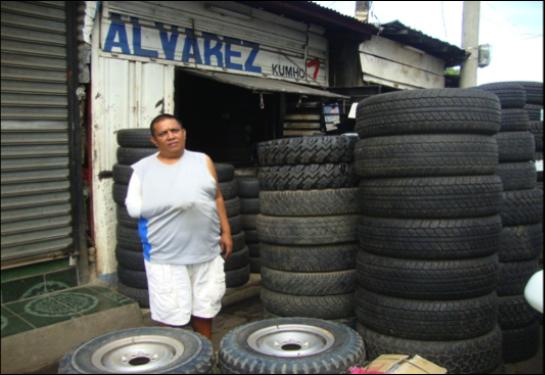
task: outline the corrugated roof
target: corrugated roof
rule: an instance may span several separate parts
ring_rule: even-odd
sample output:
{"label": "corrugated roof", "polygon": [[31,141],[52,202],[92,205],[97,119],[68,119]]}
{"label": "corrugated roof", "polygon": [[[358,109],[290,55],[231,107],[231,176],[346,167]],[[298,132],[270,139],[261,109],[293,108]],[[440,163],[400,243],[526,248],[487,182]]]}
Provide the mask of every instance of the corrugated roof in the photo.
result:
{"label": "corrugated roof", "polygon": [[466,59],[467,55],[463,49],[427,35],[419,31],[406,26],[398,21],[391,22],[381,25],[380,29],[371,24],[360,22],[354,17],[344,15],[336,11],[309,1],[239,1],[250,6],[264,9],[273,13],[306,22],[312,22],[323,26],[330,30],[341,32],[350,32],[350,37],[364,38],[373,35],[378,35],[421,50],[445,61],[447,66],[459,65]]}
{"label": "corrugated roof", "polygon": [[417,30],[411,28],[398,21],[394,21],[381,25],[380,35],[384,37],[409,46],[419,49],[428,53],[433,56],[440,58],[446,62],[446,66],[453,66],[461,64],[467,58],[467,53],[463,49],[427,35]]}
{"label": "corrugated roof", "polygon": [[237,86],[250,90],[258,92],[279,92],[331,98],[346,98],[348,97],[318,88],[310,87],[277,79],[273,79],[228,73],[190,69],[185,69],[184,71],[197,76],[214,80],[219,82]]}

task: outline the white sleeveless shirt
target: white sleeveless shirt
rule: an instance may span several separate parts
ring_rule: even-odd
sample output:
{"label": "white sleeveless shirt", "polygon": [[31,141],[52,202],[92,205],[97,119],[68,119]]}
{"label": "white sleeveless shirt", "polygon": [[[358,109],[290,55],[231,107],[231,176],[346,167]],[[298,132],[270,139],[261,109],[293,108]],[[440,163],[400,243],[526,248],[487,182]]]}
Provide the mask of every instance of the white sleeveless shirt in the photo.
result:
{"label": "white sleeveless shirt", "polygon": [[220,252],[220,225],[215,198],[216,194],[216,181],[207,169],[206,154],[185,150],[181,158],[175,164],[165,164],[159,161],[156,154],[149,156],[132,165],[133,171],[129,184],[125,203],[130,216],[139,218],[139,233],[143,247],[145,259],[153,263],[185,265],[205,262],[214,259]]}

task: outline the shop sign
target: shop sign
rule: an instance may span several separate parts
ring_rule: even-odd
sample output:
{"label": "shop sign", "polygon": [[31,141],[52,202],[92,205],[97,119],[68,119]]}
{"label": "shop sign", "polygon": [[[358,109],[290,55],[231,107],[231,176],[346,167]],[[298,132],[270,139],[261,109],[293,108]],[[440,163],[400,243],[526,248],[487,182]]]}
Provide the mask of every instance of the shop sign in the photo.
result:
{"label": "shop sign", "polygon": [[159,22],[155,22],[153,27],[142,25],[139,18],[130,16],[128,24],[123,20],[120,14],[110,13],[110,22],[106,22],[102,50],[109,53],[143,57],[153,59],[162,59],[177,62],[184,66],[193,66],[203,69],[242,72],[264,76],[271,76],[286,80],[310,84],[327,85],[326,72],[321,67],[320,60],[314,56],[306,59],[290,56],[263,46],[258,43],[203,31],[196,31],[190,28],[180,29],[176,26],[167,26]]}

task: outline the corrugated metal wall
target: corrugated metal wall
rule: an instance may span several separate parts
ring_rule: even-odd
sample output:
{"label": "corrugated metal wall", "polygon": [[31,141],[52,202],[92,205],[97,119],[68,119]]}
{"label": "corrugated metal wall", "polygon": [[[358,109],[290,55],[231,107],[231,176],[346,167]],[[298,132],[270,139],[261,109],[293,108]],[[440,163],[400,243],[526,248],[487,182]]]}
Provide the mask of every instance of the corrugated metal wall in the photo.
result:
{"label": "corrugated metal wall", "polygon": [[2,268],[16,261],[32,259],[36,260],[67,254],[73,242],[72,236],[69,168],[67,76],[66,72],[66,21],[65,2],[60,1],[32,2],[1,1],[1,8],[1,251]]}

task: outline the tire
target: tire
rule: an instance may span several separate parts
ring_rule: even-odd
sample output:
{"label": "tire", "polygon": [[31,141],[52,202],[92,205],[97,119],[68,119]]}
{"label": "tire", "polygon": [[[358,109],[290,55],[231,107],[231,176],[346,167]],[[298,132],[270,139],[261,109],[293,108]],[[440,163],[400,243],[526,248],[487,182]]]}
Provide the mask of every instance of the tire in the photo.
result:
{"label": "tire", "polygon": [[[361,364],[365,359],[365,351],[363,342],[355,331],[342,324],[321,320],[305,318],[275,318],[249,323],[238,327],[226,334],[220,342],[219,355],[219,366],[222,373],[272,374],[289,373],[314,373],[318,374],[329,373],[344,373],[349,367]],[[273,340],[280,343],[280,349],[276,349],[275,345],[266,345]],[[305,349],[301,350],[301,345],[305,345]],[[331,342],[331,346],[324,344]]]}
{"label": "tire", "polygon": [[119,147],[117,150],[117,160],[119,164],[126,165],[131,165],[146,157],[154,154],[158,152],[156,148],[133,148]]}
{"label": "tire", "polygon": [[538,152],[543,152],[543,121],[533,121],[529,123],[529,128],[530,132],[534,135],[535,143],[535,151]]}
{"label": "tire", "polygon": [[358,244],[354,243],[331,245],[299,246],[286,246],[269,244],[262,242],[260,245],[260,257],[263,264],[270,268],[282,271],[291,272],[329,272],[350,269],[354,269],[356,264],[356,255],[358,248]]}
{"label": "tire", "polygon": [[117,139],[118,145],[122,147],[126,147],[155,148],[155,145],[150,141],[151,135],[149,128],[135,128],[131,129],[122,129],[117,132]]}
{"label": "tire", "polygon": [[[233,198],[228,200],[224,200],[226,211],[228,218],[232,218],[240,215],[240,211],[241,209],[240,204],[240,200],[237,196]],[[233,231],[232,229],[232,233],[236,233]]]}
{"label": "tire", "polygon": [[495,292],[479,298],[446,301],[438,300],[429,301],[395,298],[369,292],[362,288],[358,288],[355,295],[355,312],[359,323],[379,333],[405,339],[439,341],[462,340],[477,337],[485,334],[493,329],[497,322],[497,315],[498,301]]}
{"label": "tire", "polygon": [[249,263],[249,251],[247,247],[245,247],[242,249],[237,251],[233,251],[231,255],[227,260],[224,265],[224,270],[226,272],[246,267]]}
{"label": "tire", "polygon": [[399,298],[425,300],[448,300],[473,298],[489,294],[496,291],[499,268],[498,257],[494,255],[479,258],[448,260],[416,260],[382,257],[360,251],[357,256],[357,279],[360,286],[371,292]]}
{"label": "tire", "polygon": [[120,246],[116,246],[115,253],[118,264],[124,268],[127,269],[139,271],[145,271],[144,258],[143,252],[138,252],[131,249],[125,249]]}
{"label": "tire", "polygon": [[138,252],[142,252],[143,248],[140,237],[138,233],[138,228],[128,228],[118,224],[116,231],[117,244],[123,248],[133,250]]}
{"label": "tire", "polygon": [[507,296],[499,297],[498,314],[498,321],[502,330],[509,329],[513,329],[527,326],[531,324],[539,318],[539,314],[535,309],[530,306],[523,295],[516,295],[514,296]]}
{"label": "tire", "polygon": [[257,148],[259,166],[276,166],[310,164],[328,164],[351,163],[353,159],[353,148],[356,138],[348,136],[312,136],[308,137],[302,137],[279,139],[258,143]]}
{"label": "tire", "polygon": [[534,136],[530,132],[526,131],[524,132],[501,132],[496,136],[499,152],[499,159],[500,163],[507,162],[520,162],[532,160],[534,156],[535,146]]}
{"label": "tire", "polygon": [[523,81],[516,81],[512,83],[521,84],[525,90],[526,94],[526,103],[536,104],[543,106],[543,82]]}
{"label": "tire", "polygon": [[[149,327],[133,328],[108,333],[94,338],[80,345],[62,357],[59,366],[59,374],[110,373],[123,373],[134,372],[135,366],[140,364],[140,370],[144,372],[157,373],[181,373],[208,374],[212,372],[213,360],[213,350],[211,342],[199,334],[191,331],[171,328]],[[133,358],[127,362],[127,358]]]}
{"label": "tire", "polygon": [[493,134],[499,132],[500,120],[500,104],[495,96],[485,92],[462,89],[430,89],[426,90],[411,90],[371,96],[358,104],[356,124],[355,128],[361,138],[390,135],[437,133]]}
{"label": "tire", "polygon": [[230,164],[220,163],[214,163],[214,164],[218,178],[218,183],[226,182],[230,181],[234,179],[234,166]]}
{"label": "tire", "polygon": [[114,202],[115,202],[119,205],[125,206],[125,201],[128,188],[128,185],[118,184],[120,183],[114,183],[113,186],[113,196]]}
{"label": "tire", "polygon": [[125,227],[134,229],[138,229],[138,220],[140,219],[137,219],[130,217],[125,206],[117,204],[116,207],[116,215],[118,223],[119,224]]}
{"label": "tire", "polygon": [[332,320],[353,316],[354,303],[353,299],[354,293],[336,295],[316,296],[304,296],[278,293],[263,287],[261,289],[261,300],[263,305],[266,310],[280,316],[291,317],[307,317]]}
{"label": "tire", "polygon": [[[347,326],[355,330],[357,321],[357,319],[354,315],[350,317],[342,318],[338,319],[328,320],[326,321],[331,322],[342,324]],[[274,314],[269,311],[265,309],[263,309],[263,316],[265,319],[274,318],[286,318],[281,316]]]}
{"label": "tire", "polygon": [[352,187],[356,185],[356,178],[353,173],[352,164],[317,164],[286,166],[280,166],[262,167],[259,169],[258,176],[261,190],[302,190],[325,189]]}
{"label": "tire", "polygon": [[134,300],[138,303],[140,307],[149,308],[149,295],[147,289],[139,289],[126,286],[121,283],[116,284],[118,288],[118,292]]}
{"label": "tire", "polygon": [[454,218],[488,216],[498,214],[501,201],[503,188],[499,177],[492,175],[488,176],[436,177],[413,178],[367,179],[361,181],[359,194],[363,212],[367,215],[381,217],[412,218]]}
{"label": "tire", "polygon": [[148,289],[147,279],[145,271],[140,271],[128,269],[118,265],[117,271],[118,278],[121,283],[127,286],[139,289]]}
{"label": "tire", "polygon": [[392,136],[363,139],[356,143],[354,168],[356,173],[362,177],[424,177],[474,175],[487,175],[495,173],[498,160],[498,148],[495,138],[491,136],[475,135],[410,135],[406,136]]}
{"label": "tire", "polygon": [[260,241],[258,235],[257,230],[246,230],[248,231],[243,231],[245,232],[246,240],[247,243],[256,243]]}
{"label": "tire", "polygon": [[289,191],[264,191],[260,192],[260,206],[262,214],[273,216],[322,216],[352,214],[356,214],[360,212],[360,206],[358,200],[358,188],[345,188],[343,189],[309,190]]}
{"label": "tire", "polygon": [[250,267],[251,266],[247,265],[241,268],[230,270],[226,272],[225,271],[226,285],[227,288],[232,288],[241,286],[245,284],[249,281],[250,273]]}
{"label": "tire", "polygon": [[131,166],[119,164],[115,164],[113,168],[113,176],[114,182],[116,182],[122,184],[128,185],[131,175],[132,177],[133,170]]}
{"label": "tire", "polygon": [[239,197],[244,198],[257,198],[259,195],[259,180],[255,177],[237,177],[239,189]]}
{"label": "tire", "polygon": [[482,90],[493,93],[498,96],[502,109],[509,108],[523,108],[526,103],[526,90],[520,83],[516,82],[502,82],[498,83],[492,83],[479,86],[474,89]]}
{"label": "tire", "polygon": [[538,353],[539,347],[539,333],[541,329],[537,320],[528,326],[512,329],[502,329],[503,337],[503,358],[506,363],[511,363],[520,362],[532,358]]}
{"label": "tire", "polygon": [[527,225],[537,223],[543,221],[543,193],[538,189],[532,189],[528,190],[508,191],[502,193],[503,198],[500,212],[503,224],[505,226]]}
{"label": "tire", "polygon": [[498,296],[511,296],[524,294],[524,289],[531,276],[537,271],[538,267],[537,258],[529,261],[499,263],[499,280],[497,290]]}
{"label": "tire", "polygon": [[233,180],[224,182],[218,184],[224,200],[228,200],[236,198],[238,198],[238,185],[236,180]]}
{"label": "tire", "polygon": [[242,228],[241,219],[240,215],[235,215],[237,216],[228,217],[229,225],[230,223],[231,232],[233,235],[238,234],[242,231]]}
{"label": "tire", "polygon": [[267,243],[289,245],[318,245],[344,243],[356,242],[356,226],[359,219],[358,215],[329,216],[323,217],[278,217],[258,215],[257,222],[257,228],[260,240]]}
{"label": "tire", "polygon": [[246,245],[246,239],[245,232],[243,231],[238,232],[240,233],[232,234],[233,246],[233,252],[235,252],[243,249]]}
{"label": "tire", "polygon": [[408,259],[457,259],[483,257],[496,253],[499,245],[499,238],[502,228],[502,224],[499,215],[489,217],[456,219],[392,219],[363,216],[358,229],[358,235],[361,248],[365,251],[377,255]]}
{"label": "tire", "polygon": [[522,108],[514,108],[512,109],[503,109],[501,112],[501,132],[524,131],[529,131],[529,118],[528,114],[526,110]]}
{"label": "tire", "polygon": [[537,224],[512,226],[504,226],[500,236],[500,244],[498,252],[499,258],[501,262],[509,262],[528,261],[537,258],[543,249],[543,230],[542,223],[535,223]]}
{"label": "tire", "polygon": [[502,362],[502,333],[498,326],[488,333],[479,337],[464,340],[442,341],[429,341],[402,339],[381,334],[358,323],[357,328],[366,345],[368,358],[375,358],[384,353],[402,353],[409,356],[418,355],[438,365],[447,369],[450,374],[467,373],[486,374],[498,367]]}
{"label": "tire", "polygon": [[261,281],[263,286],[269,290],[284,294],[310,296],[320,296],[340,294],[345,294],[354,292],[356,282],[356,272],[354,269],[329,272],[289,272],[276,270],[263,266],[261,268]]}
{"label": "tire", "polygon": [[[260,202],[259,198],[240,198],[241,206],[241,214],[259,214],[260,212]],[[535,167],[534,170],[535,172]]]}
{"label": "tire", "polygon": [[503,189],[506,191],[533,189],[536,184],[537,174],[534,161],[524,161],[526,162],[506,163],[499,163],[496,174],[501,178],[503,185]]}
{"label": "tire", "polygon": [[245,229],[251,230],[256,229],[256,225],[257,214],[247,215],[249,214],[245,215],[241,215],[241,221],[243,230],[247,230]]}
{"label": "tire", "polygon": [[543,108],[543,106],[542,105],[530,104],[527,103],[524,107],[524,108],[527,112],[529,117],[529,121],[541,121],[541,112]]}

